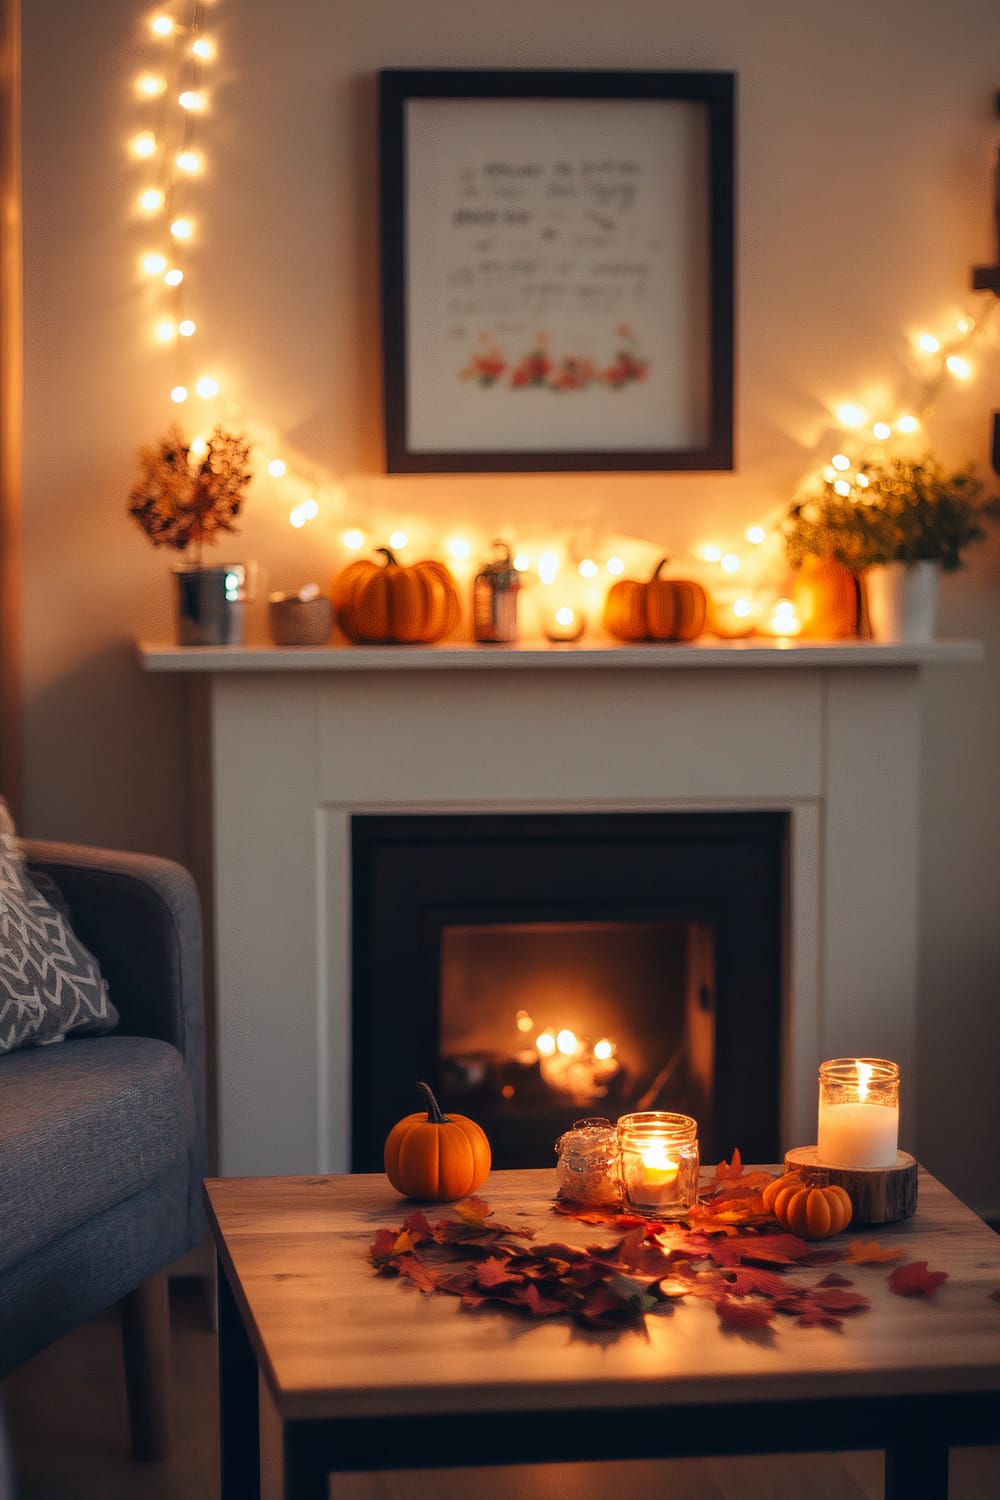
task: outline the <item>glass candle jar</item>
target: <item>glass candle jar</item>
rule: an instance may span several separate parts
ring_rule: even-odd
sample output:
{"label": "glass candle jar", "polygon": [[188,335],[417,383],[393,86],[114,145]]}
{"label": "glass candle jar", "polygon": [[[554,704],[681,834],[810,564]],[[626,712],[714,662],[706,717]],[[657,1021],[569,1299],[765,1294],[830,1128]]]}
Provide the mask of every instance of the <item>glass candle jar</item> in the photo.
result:
{"label": "glass candle jar", "polygon": [[824,1062],[819,1068],[819,1092],[817,1154],[820,1163],[841,1169],[875,1169],[895,1166],[897,1155],[899,1108],[899,1068],[894,1062],[870,1058],[850,1059],[842,1058]]}
{"label": "glass candle jar", "polygon": [[620,1200],[621,1192],[618,1174],[618,1143],[616,1127],[604,1118],[588,1118],[576,1122],[556,1143],[557,1158],[557,1197],[570,1201],[593,1204],[617,1204]]}
{"label": "glass candle jar", "polygon": [[689,1116],[665,1112],[653,1111],[624,1115],[618,1123],[619,1168],[624,1202],[635,1212],[663,1219],[683,1218],[697,1201],[699,1157],[696,1121]]}

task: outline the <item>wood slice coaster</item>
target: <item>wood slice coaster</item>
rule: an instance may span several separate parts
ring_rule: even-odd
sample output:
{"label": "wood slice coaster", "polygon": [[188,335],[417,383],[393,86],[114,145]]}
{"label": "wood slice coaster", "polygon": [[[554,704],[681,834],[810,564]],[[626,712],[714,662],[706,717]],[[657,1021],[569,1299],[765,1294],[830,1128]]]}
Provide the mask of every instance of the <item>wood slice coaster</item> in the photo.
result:
{"label": "wood slice coaster", "polygon": [[806,1184],[819,1186],[834,1184],[843,1187],[851,1198],[854,1224],[881,1224],[913,1216],[917,1203],[917,1162],[911,1155],[897,1150],[896,1165],[887,1168],[859,1169],[834,1168],[820,1163],[815,1145],[790,1149],[784,1156],[785,1171],[799,1173]]}

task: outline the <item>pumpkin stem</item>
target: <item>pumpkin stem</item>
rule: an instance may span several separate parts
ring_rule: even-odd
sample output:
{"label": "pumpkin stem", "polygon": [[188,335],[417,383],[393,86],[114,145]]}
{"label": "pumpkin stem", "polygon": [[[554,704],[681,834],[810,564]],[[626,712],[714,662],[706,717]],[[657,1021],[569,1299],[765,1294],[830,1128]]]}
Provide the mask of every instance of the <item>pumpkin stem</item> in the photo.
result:
{"label": "pumpkin stem", "polygon": [[385,557],[385,566],[391,566],[398,567],[399,565],[394,553],[388,548],[384,547],[379,547],[374,550]]}
{"label": "pumpkin stem", "polygon": [[437,1101],[431,1089],[426,1083],[421,1081],[416,1085],[423,1094],[428,1116],[428,1122],[436,1124],[448,1123],[448,1117],[443,1114]]}
{"label": "pumpkin stem", "polygon": [[658,579],[661,571],[669,562],[669,557],[665,556],[659,560],[653,572],[651,581]]}

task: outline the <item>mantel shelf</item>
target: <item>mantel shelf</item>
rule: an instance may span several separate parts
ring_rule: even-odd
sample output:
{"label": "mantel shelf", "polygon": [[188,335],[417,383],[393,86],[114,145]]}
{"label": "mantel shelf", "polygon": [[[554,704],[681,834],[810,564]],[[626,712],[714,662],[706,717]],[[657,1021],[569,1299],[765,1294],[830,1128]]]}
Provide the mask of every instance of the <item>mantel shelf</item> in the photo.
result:
{"label": "mantel shelf", "polygon": [[329,645],[318,647],[276,647],[265,644],[240,646],[188,647],[140,642],[137,650],[144,670],[159,673],[446,671],[645,669],[757,669],[913,667],[983,661],[985,653],[980,642],[940,640],[920,645],[858,641],[800,643],[788,640],[711,641],[689,643],[619,645],[607,642],[555,646],[541,640],[497,647],[462,641],[430,646],[383,646]]}

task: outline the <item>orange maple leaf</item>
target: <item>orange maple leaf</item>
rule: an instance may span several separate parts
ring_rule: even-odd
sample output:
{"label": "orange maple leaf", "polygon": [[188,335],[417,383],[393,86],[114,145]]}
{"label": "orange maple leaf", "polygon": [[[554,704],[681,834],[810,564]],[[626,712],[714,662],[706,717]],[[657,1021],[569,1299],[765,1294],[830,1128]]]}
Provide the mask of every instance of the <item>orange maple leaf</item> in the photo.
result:
{"label": "orange maple leaf", "polygon": [[455,1205],[455,1212],[461,1220],[473,1227],[479,1229],[485,1229],[487,1225],[486,1221],[491,1216],[492,1212],[487,1202],[481,1198],[474,1196]]}
{"label": "orange maple leaf", "polygon": [[884,1247],[877,1241],[864,1242],[860,1239],[855,1239],[850,1241],[848,1249],[843,1258],[847,1262],[860,1265],[881,1263],[899,1259],[903,1253],[902,1248],[894,1248]]}

